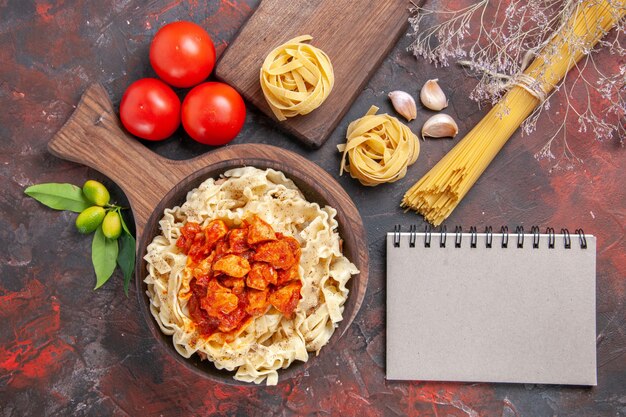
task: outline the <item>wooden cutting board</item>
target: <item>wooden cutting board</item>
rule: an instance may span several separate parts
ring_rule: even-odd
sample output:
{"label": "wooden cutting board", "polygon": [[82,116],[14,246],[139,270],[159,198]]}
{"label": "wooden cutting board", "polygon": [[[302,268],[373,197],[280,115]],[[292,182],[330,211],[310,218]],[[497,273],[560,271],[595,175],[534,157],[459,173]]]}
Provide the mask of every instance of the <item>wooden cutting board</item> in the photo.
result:
{"label": "wooden cutting board", "polygon": [[[176,352],[170,337],[163,334],[150,312],[150,302],[146,295],[146,263],[143,258],[147,246],[160,230],[159,221],[165,208],[177,206],[183,203],[188,192],[207,178],[216,178],[228,169],[245,166],[254,166],[264,169],[269,168],[281,171],[296,184],[307,198],[323,206],[328,204],[336,209],[344,252],[361,272],[350,280],[350,294],[343,313],[344,317],[330,343],[322,352],[328,352],[356,317],[367,289],[369,262],[365,229],[357,208],[342,187],[323,169],[304,157],[287,150],[263,144],[244,144],[224,146],[188,160],[171,160],[154,153],[125,131],[104,88],[98,84],[93,84],[84,93],[74,113],[48,143],[48,149],[55,156],[89,166],[101,172],[119,185],[126,195],[132,208],[136,229],[138,248],[135,282],[142,313],[155,337],[174,359],[197,374],[215,381],[242,385],[246,385],[233,380],[231,374],[218,370],[208,361],[201,361],[197,354],[186,360]],[[287,369],[280,371],[281,380],[299,374],[308,364],[297,361]]]}
{"label": "wooden cutting board", "polygon": [[313,37],[311,44],[323,50],[330,58],[334,68],[335,78],[334,88],[322,106],[308,115],[295,117],[278,123],[310,147],[318,148],[323,144],[342,118],[358,94],[405,30],[409,13],[408,9],[411,4],[408,0],[262,0],[259,6],[224,53],[216,67],[216,76],[237,89],[247,101],[259,108],[272,119],[276,120],[265,100],[259,82],[259,72],[264,59],[273,49],[296,36],[308,34]]}

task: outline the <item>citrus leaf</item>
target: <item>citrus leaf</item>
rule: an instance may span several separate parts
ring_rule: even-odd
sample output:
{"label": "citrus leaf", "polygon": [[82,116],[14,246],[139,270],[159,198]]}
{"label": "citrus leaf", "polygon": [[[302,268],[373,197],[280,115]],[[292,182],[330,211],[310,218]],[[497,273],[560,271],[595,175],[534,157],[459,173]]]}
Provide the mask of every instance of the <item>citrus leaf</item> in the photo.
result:
{"label": "citrus leaf", "polygon": [[24,190],[25,194],[35,199],[41,203],[51,208],[58,210],[66,210],[80,213],[81,212],[92,205],[84,196],[81,189],[73,184],[59,183],[47,183],[30,186]]}
{"label": "citrus leaf", "polygon": [[128,296],[128,292],[135,265],[136,251],[136,242],[133,236],[129,233],[125,233],[119,238],[120,246],[120,250],[117,259],[117,263],[122,271],[124,276],[124,289],[126,296]]}
{"label": "citrus leaf", "polygon": [[92,261],[95,273],[96,273],[96,285],[94,289],[97,289],[107,282],[115,270],[117,255],[118,257],[118,244],[117,239],[107,239],[104,235],[100,226],[96,231],[92,243]]}
{"label": "citrus leaf", "polygon": [[122,214],[121,210],[118,208],[117,210],[121,220],[122,227],[125,232],[132,237],[132,235],[127,226],[124,220],[124,216]]}

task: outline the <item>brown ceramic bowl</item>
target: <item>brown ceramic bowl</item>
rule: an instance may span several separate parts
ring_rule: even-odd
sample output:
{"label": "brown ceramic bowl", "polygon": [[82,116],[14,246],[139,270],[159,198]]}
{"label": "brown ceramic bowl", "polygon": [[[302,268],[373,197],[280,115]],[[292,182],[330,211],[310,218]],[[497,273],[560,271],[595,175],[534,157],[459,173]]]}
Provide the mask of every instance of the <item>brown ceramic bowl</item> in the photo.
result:
{"label": "brown ceramic bowl", "polygon": [[[147,246],[160,231],[158,222],[162,218],[164,209],[180,205],[185,202],[187,192],[197,187],[207,178],[217,178],[227,170],[242,166],[252,166],[262,169],[270,168],[282,171],[289,178],[294,181],[309,201],[316,202],[322,206],[330,205],[338,210],[339,232],[344,241],[343,247],[344,253],[351,261],[355,263],[361,272],[350,280],[350,292],[344,311],[344,319],[336,330],[328,345],[321,349],[320,358],[338,354],[331,351],[333,343],[339,339],[351,323],[365,293],[367,277],[367,246],[359,247],[354,235],[354,228],[359,227],[338,204],[338,200],[326,190],[322,189],[299,167],[276,161],[256,158],[243,158],[223,161],[200,170],[184,179],[163,198],[149,218],[138,245],[138,253],[145,255]],[[149,300],[146,294],[147,287],[143,280],[147,277],[146,261],[142,258],[138,260],[135,273],[137,293],[139,297],[143,315],[158,342],[181,364],[199,375],[230,384],[247,384],[233,379],[234,372],[216,369],[211,361],[201,360],[196,354],[187,360],[179,355],[174,348],[171,337],[162,333],[149,309]],[[301,373],[306,363],[295,361],[289,368],[279,371],[279,381]],[[310,361],[319,360],[313,356]]]}

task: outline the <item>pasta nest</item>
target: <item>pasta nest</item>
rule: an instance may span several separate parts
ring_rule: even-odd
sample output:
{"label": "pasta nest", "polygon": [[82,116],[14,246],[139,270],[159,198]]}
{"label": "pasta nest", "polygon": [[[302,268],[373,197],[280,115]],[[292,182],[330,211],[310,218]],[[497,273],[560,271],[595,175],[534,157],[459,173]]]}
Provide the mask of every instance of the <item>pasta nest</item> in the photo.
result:
{"label": "pasta nest", "polygon": [[[352,177],[359,180],[363,185],[374,186],[383,183],[397,181],[406,175],[407,167],[416,161],[420,150],[420,145],[417,136],[405,125],[396,118],[385,114],[377,115],[378,107],[372,106],[365,116],[350,123],[347,132],[347,143],[338,145],[339,151],[343,152],[340,170],[340,175],[345,171],[349,172]],[[349,164],[346,164],[346,156],[349,160]]]}
{"label": "pasta nest", "polygon": [[334,74],[332,65],[328,56],[321,50],[303,42],[312,40],[311,35],[304,35],[292,39],[272,51],[266,58],[260,70],[260,84],[266,100],[277,119],[283,121],[290,117],[307,114],[319,107],[326,99],[332,90],[334,83]]}

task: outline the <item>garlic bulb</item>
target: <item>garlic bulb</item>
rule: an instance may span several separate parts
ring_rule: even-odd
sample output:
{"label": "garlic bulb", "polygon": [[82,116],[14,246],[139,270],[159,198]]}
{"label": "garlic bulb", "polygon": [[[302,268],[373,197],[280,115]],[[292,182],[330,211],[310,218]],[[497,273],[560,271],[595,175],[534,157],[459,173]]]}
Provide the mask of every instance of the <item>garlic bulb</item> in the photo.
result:
{"label": "garlic bulb", "polygon": [[447,107],[448,103],[447,99],[444,93],[440,87],[438,83],[438,79],[433,79],[427,81],[422,88],[420,92],[420,99],[423,105],[428,108],[432,110],[439,111]]}
{"label": "garlic bulb", "polygon": [[415,119],[417,115],[416,110],[416,105],[415,101],[411,95],[403,91],[391,91],[388,95],[392,103],[395,110],[409,121]]}
{"label": "garlic bulb", "polygon": [[431,117],[427,120],[422,128],[422,137],[442,138],[445,137],[455,137],[458,132],[458,126],[452,117],[446,114],[440,113]]}

